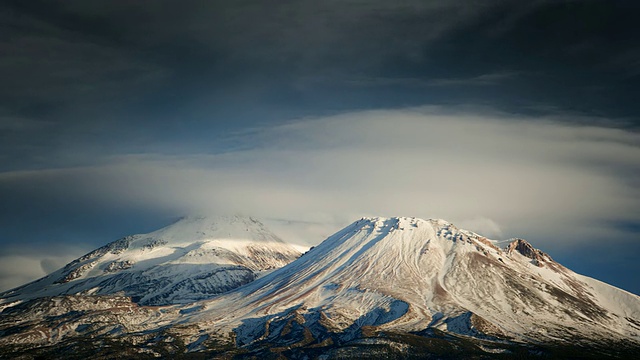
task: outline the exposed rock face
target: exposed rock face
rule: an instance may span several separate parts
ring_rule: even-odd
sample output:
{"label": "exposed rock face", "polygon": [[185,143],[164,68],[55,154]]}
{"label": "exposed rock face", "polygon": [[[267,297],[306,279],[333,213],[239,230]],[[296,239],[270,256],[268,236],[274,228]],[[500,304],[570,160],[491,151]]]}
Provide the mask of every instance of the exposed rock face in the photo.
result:
{"label": "exposed rock face", "polygon": [[106,273],[110,273],[131,268],[134,264],[134,261],[130,260],[125,260],[127,261],[114,261],[108,264],[104,271]]}
{"label": "exposed rock face", "polygon": [[54,283],[63,284],[81,277],[90,270],[98,263],[99,259],[103,257],[107,254],[120,255],[128,249],[129,245],[135,238],[135,236],[127,236],[127,237],[114,241],[83,256],[73,261],[65,266],[60,277]]}
{"label": "exposed rock face", "polygon": [[532,260],[533,264],[540,267],[544,266],[544,262],[553,262],[550,256],[540,250],[534,248],[531,244],[526,241],[522,239],[516,239],[507,246],[505,250],[508,254],[513,254],[514,251],[516,251],[520,254]]}

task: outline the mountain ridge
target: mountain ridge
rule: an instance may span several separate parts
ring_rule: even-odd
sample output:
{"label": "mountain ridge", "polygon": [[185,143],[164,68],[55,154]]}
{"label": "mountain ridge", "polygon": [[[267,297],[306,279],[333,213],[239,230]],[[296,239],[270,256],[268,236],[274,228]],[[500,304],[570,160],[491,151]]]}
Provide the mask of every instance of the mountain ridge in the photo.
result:
{"label": "mountain ridge", "polygon": [[188,216],[158,230],[145,234],[130,235],[109,243],[74,260],[55,272],[28,284],[0,293],[0,304],[37,297],[72,294],[113,294],[121,292],[133,297],[143,304],[152,305],[166,305],[174,303],[195,301],[201,298],[224,292],[253,280],[262,273],[280,267],[301,255],[300,251],[271,232],[257,219],[239,216]]}
{"label": "mountain ridge", "polygon": [[[101,308],[112,306],[114,314],[88,310],[78,314],[69,307],[57,312],[50,304],[64,301],[64,297],[34,299],[4,311],[5,321],[0,320],[0,345],[35,352],[43,345],[65,347],[80,339],[116,341],[140,352],[153,352],[162,355],[169,343],[176,353],[197,354],[201,352],[223,356],[314,358],[341,354],[408,357],[412,354],[439,354],[440,358],[511,356],[546,356],[560,351],[616,357],[640,351],[640,297],[596,280],[574,273],[522,239],[515,239],[501,249],[496,242],[473,232],[460,229],[443,220],[374,217],[361,219],[345,227],[294,261],[232,290],[188,304],[156,307],[128,305],[125,297],[100,296]],[[88,302],[92,296],[74,296],[73,301]],[[97,323],[101,326],[84,326]]]}

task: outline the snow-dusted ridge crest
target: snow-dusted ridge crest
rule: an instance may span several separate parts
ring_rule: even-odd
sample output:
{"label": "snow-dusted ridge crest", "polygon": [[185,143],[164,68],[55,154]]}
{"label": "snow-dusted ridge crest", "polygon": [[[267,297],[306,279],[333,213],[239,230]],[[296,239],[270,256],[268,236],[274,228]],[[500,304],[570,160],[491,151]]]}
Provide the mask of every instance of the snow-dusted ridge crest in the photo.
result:
{"label": "snow-dusted ridge crest", "polygon": [[[132,307],[118,320],[103,321],[100,328],[90,333],[93,337],[114,336],[147,351],[151,340],[140,337],[181,339],[190,351],[207,351],[223,344],[231,355],[247,351],[256,356],[279,354],[317,354],[318,349],[330,354],[345,345],[364,351],[372,344],[389,346],[388,351],[402,355],[429,348],[430,341],[421,342],[415,337],[436,338],[467,346],[472,342],[480,354],[513,351],[510,346],[526,344],[533,346],[588,346],[597,350],[619,345],[631,351],[640,350],[640,297],[590,278],[574,273],[522,239],[514,239],[502,249],[497,242],[473,232],[459,229],[447,221],[399,217],[394,218],[372,217],[358,220],[339,231],[294,261],[230,291],[189,304],[169,307]],[[43,324],[42,316],[56,308],[46,298],[11,307],[0,325],[0,344],[36,343],[49,344],[88,335],[81,325],[94,320],[97,312],[65,318],[56,312],[60,320]],[[18,335],[1,335],[19,327],[40,326],[51,330],[25,340]],[[102,300],[119,302],[118,309],[125,307],[122,298]],[[451,346],[451,350],[459,351],[460,345]]]}
{"label": "snow-dusted ridge crest", "polygon": [[151,233],[126,236],[93,251],[73,261],[54,273],[27,285],[0,294],[0,303],[11,303],[39,297],[73,294],[91,294],[102,295],[122,293],[145,305],[162,305],[191,302],[230,290],[253,280],[265,272],[281,267],[300,256],[301,252],[274,234],[260,221],[251,217],[235,216],[189,216],[180,219],[172,224]]}

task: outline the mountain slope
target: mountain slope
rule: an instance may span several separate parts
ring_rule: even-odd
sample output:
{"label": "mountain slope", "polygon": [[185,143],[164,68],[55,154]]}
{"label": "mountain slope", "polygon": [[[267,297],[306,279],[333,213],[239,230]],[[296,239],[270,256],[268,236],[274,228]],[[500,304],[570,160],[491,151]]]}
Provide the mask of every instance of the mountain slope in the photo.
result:
{"label": "mountain slope", "polygon": [[282,336],[275,329],[279,325],[285,328],[290,316],[298,317],[302,326],[316,341],[327,337],[329,333],[339,333],[343,341],[360,337],[364,328],[418,333],[433,328],[459,335],[490,339],[507,339],[524,342],[553,342],[580,339],[599,341],[630,341],[640,344],[640,297],[572,272],[523,240],[516,239],[503,250],[487,239],[474,233],[458,229],[443,220],[424,220],[408,218],[371,218],[357,221],[328,239],[301,258],[285,267],[232,292],[206,302],[206,310],[190,315],[191,322],[213,321],[217,328],[236,332],[239,345],[275,341]]}
{"label": "mountain slope", "polygon": [[[351,224],[291,263],[229,292],[188,305],[156,308],[128,306],[122,298],[101,298],[102,307],[109,307],[120,316],[108,318],[99,310],[91,310],[91,296],[71,299],[85,310],[76,312],[70,304],[63,310],[50,303],[71,303],[65,297],[36,299],[6,310],[0,323],[0,346],[15,346],[12,351],[32,351],[40,355],[67,349],[81,339],[93,339],[88,346],[100,347],[100,341],[115,341],[131,351],[163,353],[157,346],[180,343],[174,351],[207,352],[213,356],[304,357],[407,356],[446,358],[484,358],[502,355],[515,357],[579,355],[621,357],[640,351],[640,297],[573,272],[521,239],[515,239],[502,250],[492,241],[472,232],[462,230],[443,220],[423,220],[411,218],[365,218]],[[42,345],[52,345],[54,350],[38,350]],[[85,327],[97,323],[101,326]]]}
{"label": "mountain slope", "polygon": [[296,259],[301,254],[296,248],[284,242],[257,220],[238,216],[230,217],[200,217],[185,217],[169,226],[150,233],[124,237],[74,260],[63,268],[37,281],[1,294],[0,303],[8,304],[44,296],[54,296],[68,294],[93,294],[102,295],[122,292],[141,304],[150,305],[161,305],[190,302],[227,291],[254,280],[263,272],[278,268]]}

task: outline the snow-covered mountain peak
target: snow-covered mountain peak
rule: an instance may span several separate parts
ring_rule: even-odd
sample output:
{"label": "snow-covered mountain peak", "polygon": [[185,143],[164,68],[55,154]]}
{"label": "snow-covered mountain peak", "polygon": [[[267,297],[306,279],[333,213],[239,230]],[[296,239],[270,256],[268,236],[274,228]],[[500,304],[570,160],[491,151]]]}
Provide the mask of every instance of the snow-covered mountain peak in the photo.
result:
{"label": "snow-covered mountain peak", "polygon": [[388,221],[403,225],[414,224],[431,224],[435,226],[451,225],[451,223],[445,220],[441,219],[423,219],[415,217],[381,217],[378,216],[374,217],[364,217],[355,222],[358,223],[367,222],[381,225]]}
{"label": "snow-covered mountain peak", "polygon": [[193,301],[224,292],[254,280],[263,273],[283,266],[299,257],[301,253],[297,248],[284,242],[257,219],[239,216],[187,216],[168,226],[147,234],[130,235],[110,243],[78,258],[59,270],[37,281],[0,294],[0,304],[44,296],[54,296],[72,294],[111,294],[122,292],[143,304],[161,305]]}
{"label": "snow-covered mountain peak", "polygon": [[[354,306],[353,312],[366,311],[357,303],[367,297],[361,293],[364,288],[373,289],[381,294],[380,300],[393,296],[404,304],[418,302],[414,310],[428,315],[434,311],[429,306],[441,301],[446,304],[453,301],[448,294],[443,280],[456,257],[460,258],[474,252],[482,256],[487,256],[497,263],[502,251],[485,238],[474,233],[460,230],[444,220],[427,220],[405,217],[367,217],[356,221],[327,239],[292,264],[250,284],[245,288],[244,293],[256,293],[255,297],[243,299],[249,301],[262,293],[267,296],[259,298],[258,302],[271,304],[274,310],[298,306],[301,299],[296,293],[309,294],[305,307],[331,307],[330,303],[340,300],[344,306]],[[252,304],[234,299],[234,305],[240,306],[239,311],[252,308]],[[418,318],[416,313],[404,319],[413,327]],[[372,304],[378,300],[366,299]],[[398,306],[404,306],[399,301]]]}
{"label": "snow-covered mountain peak", "polygon": [[[255,328],[243,326],[251,319],[261,319],[272,327],[280,317],[293,311],[304,318],[309,329],[314,329],[314,322],[346,334],[365,325],[378,328],[417,332],[430,327],[469,336],[506,336],[527,341],[556,339],[567,333],[616,338],[631,337],[638,340],[632,320],[620,322],[616,319],[635,319],[640,311],[638,297],[613,288],[605,288],[590,279],[580,276],[552,261],[550,257],[523,240],[517,238],[504,250],[497,247],[495,242],[475,233],[457,228],[447,221],[401,217],[372,217],[360,219],[335,234],[294,262],[235,291],[214,299],[205,306],[206,314],[197,314],[220,325],[224,331],[236,331],[242,344],[253,341]],[[615,301],[608,300],[602,293],[615,293]]]}
{"label": "snow-covered mountain peak", "polygon": [[283,243],[283,240],[266,228],[265,224],[254,218],[237,215],[231,216],[216,216],[193,215],[184,217],[170,225],[148,234],[149,237],[162,239],[171,244],[181,244],[179,243],[207,240],[239,240],[257,242],[274,242]]}
{"label": "snow-covered mountain peak", "polygon": [[407,229],[407,230],[420,227],[429,227],[435,229],[444,226],[451,226],[451,224],[443,220],[438,220],[430,219],[426,220],[413,217],[364,217],[349,225],[346,229],[350,228],[367,229],[372,229],[377,231],[388,232]]}
{"label": "snow-covered mountain peak", "polygon": [[416,262],[424,261],[423,256],[429,252],[437,258],[444,258],[455,252],[479,252],[485,255],[490,255],[498,259],[504,252],[496,246],[496,242],[470,231],[459,229],[449,222],[439,219],[423,219],[412,217],[364,217],[347,226],[310,251],[310,256],[317,258],[340,252],[347,253],[361,249],[357,254],[361,257],[366,257],[373,261],[387,261],[388,254],[395,253],[400,253],[407,261]]}
{"label": "snow-covered mountain peak", "polygon": [[[397,235],[395,237],[413,241],[429,240],[432,235],[442,240],[456,241],[473,239],[478,240],[484,245],[497,249],[495,245],[496,241],[490,240],[471,231],[460,229],[448,221],[440,219],[422,219],[414,217],[364,217],[348,226],[342,232],[370,230],[378,232],[380,237],[393,233]],[[398,235],[405,232],[403,236]]]}

